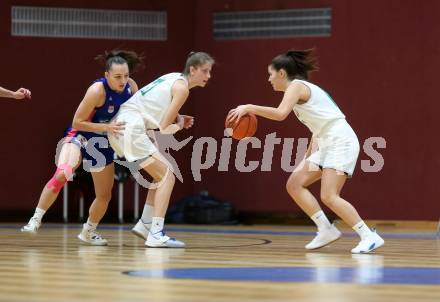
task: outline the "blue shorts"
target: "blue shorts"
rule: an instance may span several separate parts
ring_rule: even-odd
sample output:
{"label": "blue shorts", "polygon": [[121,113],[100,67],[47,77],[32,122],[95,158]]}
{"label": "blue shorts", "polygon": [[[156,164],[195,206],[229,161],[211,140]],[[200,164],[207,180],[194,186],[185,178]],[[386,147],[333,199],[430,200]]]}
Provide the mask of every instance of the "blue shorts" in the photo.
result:
{"label": "blue shorts", "polygon": [[[91,168],[94,169],[98,168],[102,168],[114,162],[114,151],[110,145],[108,141],[107,136],[91,132],[82,132],[70,127],[66,131],[64,143],[72,143],[76,145],[80,148],[83,159],[88,161],[87,168]],[[85,170],[90,170],[85,167],[84,167]]]}

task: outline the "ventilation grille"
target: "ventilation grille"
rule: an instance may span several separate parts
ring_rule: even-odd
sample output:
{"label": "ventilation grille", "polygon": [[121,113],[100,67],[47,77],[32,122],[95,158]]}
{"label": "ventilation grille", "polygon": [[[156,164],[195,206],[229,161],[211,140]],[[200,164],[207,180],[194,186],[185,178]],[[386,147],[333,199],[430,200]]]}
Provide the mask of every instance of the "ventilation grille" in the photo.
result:
{"label": "ventilation grille", "polygon": [[120,39],[129,40],[156,40],[163,41],[167,39],[167,16],[166,12],[158,11],[133,11],[89,9],[61,8],[31,7],[15,6],[12,9],[12,18],[11,35],[16,36],[49,37],[78,38]]}
{"label": "ventilation grille", "polygon": [[320,8],[318,9],[304,9],[284,10],[258,11],[215,13],[213,21],[213,29],[214,39],[222,40],[231,39],[268,38],[303,37],[331,36],[331,8]]}

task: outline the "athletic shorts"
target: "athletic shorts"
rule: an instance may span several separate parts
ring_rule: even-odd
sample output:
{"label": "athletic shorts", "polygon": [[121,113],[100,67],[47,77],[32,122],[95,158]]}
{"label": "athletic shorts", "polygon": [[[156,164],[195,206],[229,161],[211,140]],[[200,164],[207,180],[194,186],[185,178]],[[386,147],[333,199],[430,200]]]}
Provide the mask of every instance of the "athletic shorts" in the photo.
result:
{"label": "athletic shorts", "polygon": [[325,126],[319,135],[313,138],[318,145],[318,149],[307,158],[306,160],[322,168],[331,168],[344,173],[348,175],[348,177],[352,177],[356,164],[360,149],[358,138],[350,126],[345,119],[338,119]]}
{"label": "athletic shorts", "polygon": [[102,168],[114,162],[114,151],[110,145],[107,136],[91,132],[85,132],[79,131],[73,128],[68,128],[66,132],[64,143],[72,143],[76,145],[80,148],[83,159],[89,161],[87,167],[93,169]]}
{"label": "athletic shorts", "polygon": [[109,135],[109,141],[112,147],[118,156],[123,157],[130,162],[146,159],[158,151],[158,150],[147,134],[147,129],[144,121],[140,113],[136,112],[122,112],[120,111],[114,119],[118,122],[125,122],[125,128],[122,135],[116,137],[113,135]]}

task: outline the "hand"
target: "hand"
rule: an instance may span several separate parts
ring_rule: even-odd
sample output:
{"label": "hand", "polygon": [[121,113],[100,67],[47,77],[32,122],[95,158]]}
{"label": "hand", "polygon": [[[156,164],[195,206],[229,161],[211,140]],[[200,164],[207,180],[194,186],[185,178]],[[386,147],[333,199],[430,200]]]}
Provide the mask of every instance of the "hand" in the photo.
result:
{"label": "hand", "polygon": [[250,112],[249,109],[249,105],[240,105],[234,109],[230,110],[227,117],[227,122],[230,123],[234,122],[234,120],[236,124],[242,117]]}
{"label": "hand", "polygon": [[192,127],[194,123],[194,117],[186,115],[181,115],[183,118],[183,128],[188,129]]}
{"label": "hand", "polygon": [[116,136],[114,137],[119,137],[119,135],[123,135],[123,130],[125,130],[125,122],[124,122],[113,121],[108,124],[106,124],[106,130],[107,134],[110,134]]}
{"label": "hand", "polygon": [[176,122],[174,123],[178,126],[179,130],[178,131],[182,130],[184,126],[184,119],[182,115],[178,114],[176,118]]}
{"label": "hand", "polygon": [[30,90],[23,88],[21,88],[19,89],[13,93],[13,98],[18,99],[25,99],[23,98],[31,99],[31,94]]}

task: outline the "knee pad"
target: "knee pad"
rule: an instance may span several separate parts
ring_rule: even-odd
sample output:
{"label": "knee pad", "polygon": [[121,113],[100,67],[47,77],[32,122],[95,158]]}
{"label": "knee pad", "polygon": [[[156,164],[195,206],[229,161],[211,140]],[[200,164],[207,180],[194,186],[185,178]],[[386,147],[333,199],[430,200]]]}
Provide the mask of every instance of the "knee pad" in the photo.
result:
{"label": "knee pad", "polygon": [[[47,188],[49,189],[53,188],[53,191],[57,194],[68,180],[71,180],[73,173],[73,168],[67,164],[63,164],[58,167],[54,175],[49,181],[47,184]],[[60,180],[56,178],[62,173],[64,173],[64,177]]]}

